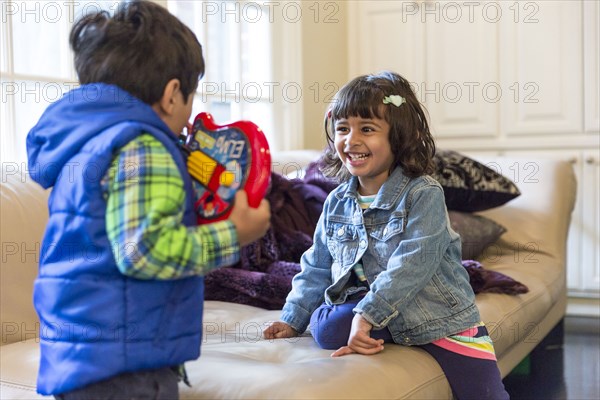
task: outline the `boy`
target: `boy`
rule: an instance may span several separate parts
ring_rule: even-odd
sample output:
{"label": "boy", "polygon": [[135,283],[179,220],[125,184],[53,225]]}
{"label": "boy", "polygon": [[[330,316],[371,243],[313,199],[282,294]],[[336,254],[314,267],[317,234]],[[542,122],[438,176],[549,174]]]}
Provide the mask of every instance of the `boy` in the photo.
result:
{"label": "boy", "polygon": [[203,275],[214,268],[233,264],[239,260],[239,248],[261,237],[268,230],[270,214],[268,202],[263,201],[257,210],[249,207],[244,192],[239,192],[229,220],[196,227],[192,182],[177,144],[177,137],[190,117],[194,92],[205,69],[201,47],[193,33],[165,9],[146,0],[125,3],[111,18],[105,13],[89,15],[77,22],[71,32],[70,41],[81,86],[50,106],[26,138],[31,176],[45,188],[54,187],[49,202],[50,216],[43,241],[39,272],[34,289],[34,303],[41,321],[41,357],[37,391],[64,399],[143,398],[178,398],[178,385],[182,363],[199,357],[202,323]]}

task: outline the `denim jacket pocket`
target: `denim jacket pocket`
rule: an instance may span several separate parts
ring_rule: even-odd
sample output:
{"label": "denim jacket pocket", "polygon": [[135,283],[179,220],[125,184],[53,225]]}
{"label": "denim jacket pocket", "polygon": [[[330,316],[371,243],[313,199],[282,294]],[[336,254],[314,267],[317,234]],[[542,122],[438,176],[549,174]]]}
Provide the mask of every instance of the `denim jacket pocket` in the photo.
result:
{"label": "denim jacket pocket", "polygon": [[356,251],[358,234],[356,228],[356,227],[347,224],[331,222],[327,227],[327,246],[332,257],[341,267],[346,266],[353,262]]}
{"label": "denim jacket pocket", "polygon": [[404,223],[405,219],[402,217],[396,217],[391,219],[386,223],[375,225],[370,232],[370,237],[373,238],[372,243],[374,254],[380,262],[386,262],[399,245],[404,231]]}
{"label": "denim jacket pocket", "polygon": [[459,305],[459,301],[456,296],[452,292],[452,290],[445,285],[442,277],[440,273],[435,273],[432,278],[431,282],[432,286],[435,290],[439,299],[444,301],[447,304],[448,308],[452,309],[458,305]]}

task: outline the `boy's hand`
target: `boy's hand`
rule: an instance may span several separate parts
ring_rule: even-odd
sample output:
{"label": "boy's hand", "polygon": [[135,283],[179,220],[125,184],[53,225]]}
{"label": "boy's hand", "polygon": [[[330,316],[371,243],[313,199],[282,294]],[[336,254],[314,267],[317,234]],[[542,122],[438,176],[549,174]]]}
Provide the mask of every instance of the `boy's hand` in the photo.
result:
{"label": "boy's hand", "polygon": [[288,338],[298,336],[298,333],[289,325],[280,321],[276,321],[278,322],[274,322],[268,327],[263,332],[265,339],[269,339]]}
{"label": "boy's hand", "polygon": [[347,346],[342,347],[330,355],[333,357],[337,357],[349,354],[356,353],[366,355],[370,355],[378,353],[384,349],[383,345],[384,341],[381,339],[377,340],[370,337],[370,332],[372,329],[372,325],[364,318],[359,314],[356,313],[352,321],[352,326]]}
{"label": "boy's hand", "polygon": [[265,235],[270,226],[270,206],[268,201],[263,199],[258,208],[253,208],[249,206],[246,192],[240,189],[236,194],[233,209],[228,219],[235,225],[237,232],[240,246],[245,246],[257,240]]}

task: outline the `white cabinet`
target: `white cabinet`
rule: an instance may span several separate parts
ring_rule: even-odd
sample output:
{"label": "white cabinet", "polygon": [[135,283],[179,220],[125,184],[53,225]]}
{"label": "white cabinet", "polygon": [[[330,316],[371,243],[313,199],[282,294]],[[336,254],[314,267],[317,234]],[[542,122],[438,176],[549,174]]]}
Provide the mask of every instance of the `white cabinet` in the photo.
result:
{"label": "white cabinet", "polygon": [[571,160],[578,178],[578,196],[569,238],[568,285],[571,296],[600,298],[600,99],[599,70],[600,2],[593,0],[536,2],[532,1],[446,2],[423,0],[414,2],[394,1],[349,1],[349,77],[386,69],[395,70],[412,82],[417,95],[429,111],[433,131],[439,148],[450,148],[472,154],[498,153],[546,155]]}
{"label": "white cabinet", "polygon": [[502,106],[503,133],[510,137],[522,137],[534,135],[556,135],[575,134],[581,131],[583,114],[582,109],[583,81],[581,77],[583,59],[582,54],[582,4],[575,1],[555,1],[549,2],[530,3],[535,13],[534,21],[516,23],[504,20],[501,26],[501,39],[499,47],[501,66],[501,87],[510,87],[512,96],[504,99]]}
{"label": "white cabinet", "polygon": [[571,227],[571,229],[580,229],[581,247],[581,261],[580,268],[576,269],[579,274],[579,283],[577,286],[569,285],[571,289],[578,292],[582,290],[582,294],[598,293],[600,289],[600,200],[598,189],[598,184],[600,181],[600,159],[598,150],[584,151],[581,161],[582,168],[580,184],[582,197],[581,210],[581,219],[579,227]]}
{"label": "white cabinet", "polygon": [[584,19],[583,23],[584,29],[583,45],[584,51],[584,103],[585,115],[584,130],[589,133],[597,135],[600,125],[600,65],[600,2],[596,1],[586,1],[584,4]]}
{"label": "white cabinet", "polygon": [[440,137],[454,136],[467,137],[494,137],[498,127],[497,99],[503,95],[497,89],[499,79],[497,42],[499,27],[481,17],[469,17],[467,12],[455,2],[456,7],[440,2],[358,1],[350,9],[349,56],[350,60],[349,71],[352,76],[389,69],[399,72],[411,82],[419,100],[427,105],[436,135]]}

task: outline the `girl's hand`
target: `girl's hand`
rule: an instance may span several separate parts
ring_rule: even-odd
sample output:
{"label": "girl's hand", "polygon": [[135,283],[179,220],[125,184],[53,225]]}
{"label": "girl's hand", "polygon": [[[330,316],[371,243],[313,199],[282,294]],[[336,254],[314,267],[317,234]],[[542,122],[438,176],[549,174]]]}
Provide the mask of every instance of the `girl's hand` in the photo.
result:
{"label": "girl's hand", "polygon": [[364,318],[359,314],[355,314],[354,318],[353,318],[351,330],[347,346],[342,347],[330,355],[333,357],[337,357],[349,354],[356,353],[366,355],[370,355],[378,353],[384,349],[383,345],[384,341],[381,339],[377,340],[370,337],[370,332],[372,329],[372,325]]}
{"label": "girl's hand", "polygon": [[269,339],[288,338],[298,336],[298,333],[289,325],[285,323],[280,321],[274,322],[268,327],[263,332],[265,339]]}

